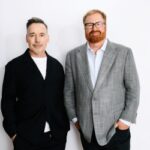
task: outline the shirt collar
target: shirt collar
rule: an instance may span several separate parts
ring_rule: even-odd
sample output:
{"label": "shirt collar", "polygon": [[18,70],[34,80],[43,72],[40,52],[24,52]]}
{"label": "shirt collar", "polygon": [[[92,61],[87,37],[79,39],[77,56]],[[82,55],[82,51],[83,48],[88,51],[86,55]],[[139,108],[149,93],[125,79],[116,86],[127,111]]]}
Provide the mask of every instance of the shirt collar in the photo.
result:
{"label": "shirt collar", "polygon": [[[99,48],[97,52],[101,51],[100,50],[104,52],[106,49],[106,48],[108,41],[106,38],[101,48],[100,49]],[[93,49],[90,48],[89,43],[87,43],[87,50],[91,50],[89,51],[93,52]]]}

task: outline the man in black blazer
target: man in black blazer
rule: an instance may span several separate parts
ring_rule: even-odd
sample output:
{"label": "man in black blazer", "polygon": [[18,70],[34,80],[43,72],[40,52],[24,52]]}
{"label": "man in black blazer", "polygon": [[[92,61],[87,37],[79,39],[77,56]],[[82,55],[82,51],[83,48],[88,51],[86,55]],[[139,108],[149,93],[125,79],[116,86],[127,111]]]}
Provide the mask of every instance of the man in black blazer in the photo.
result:
{"label": "man in black blazer", "polygon": [[62,65],[58,61],[47,54],[45,50],[49,39],[48,32],[48,28],[44,21],[38,18],[31,18],[27,23],[27,32],[26,39],[29,47],[24,54],[16,58],[11,61],[6,65],[3,85],[1,107],[2,113],[4,118],[3,125],[5,130],[12,140],[14,145],[14,150],[65,150],[66,139],[67,133],[69,129],[69,123],[68,119],[66,115],[63,98],[64,78],[64,73]]}

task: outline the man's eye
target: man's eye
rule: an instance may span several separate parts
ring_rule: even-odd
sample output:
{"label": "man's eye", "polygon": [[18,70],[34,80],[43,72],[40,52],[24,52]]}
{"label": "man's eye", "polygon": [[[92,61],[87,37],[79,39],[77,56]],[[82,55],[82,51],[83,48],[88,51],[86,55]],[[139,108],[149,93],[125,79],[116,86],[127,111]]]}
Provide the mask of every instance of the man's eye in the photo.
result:
{"label": "man's eye", "polygon": [[87,26],[93,26],[92,22],[91,24],[87,24]]}
{"label": "man's eye", "polygon": [[39,35],[42,37],[43,37],[46,35],[44,34]]}
{"label": "man's eye", "polygon": [[100,25],[102,23],[97,22],[99,23],[96,23],[96,25]]}
{"label": "man's eye", "polygon": [[34,34],[30,34],[30,37],[34,37],[35,35]]}

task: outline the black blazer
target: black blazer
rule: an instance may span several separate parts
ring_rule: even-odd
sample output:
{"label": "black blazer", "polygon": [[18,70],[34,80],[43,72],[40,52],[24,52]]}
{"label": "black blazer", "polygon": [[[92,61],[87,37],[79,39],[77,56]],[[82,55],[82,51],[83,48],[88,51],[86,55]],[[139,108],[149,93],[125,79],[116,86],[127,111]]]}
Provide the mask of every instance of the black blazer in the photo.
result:
{"label": "black blazer", "polygon": [[62,65],[58,61],[47,54],[47,68],[45,81],[41,74],[36,65],[29,54],[28,48],[25,53],[9,62],[6,66],[5,71],[2,94],[1,108],[4,119],[3,126],[7,133],[11,137],[15,134],[19,135],[33,142],[38,142],[39,138],[43,134],[45,125],[45,121],[49,122],[50,126],[53,136],[60,137],[65,137],[69,128],[69,122],[65,111],[64,104],[63,94],[64,82],[64,73]]}

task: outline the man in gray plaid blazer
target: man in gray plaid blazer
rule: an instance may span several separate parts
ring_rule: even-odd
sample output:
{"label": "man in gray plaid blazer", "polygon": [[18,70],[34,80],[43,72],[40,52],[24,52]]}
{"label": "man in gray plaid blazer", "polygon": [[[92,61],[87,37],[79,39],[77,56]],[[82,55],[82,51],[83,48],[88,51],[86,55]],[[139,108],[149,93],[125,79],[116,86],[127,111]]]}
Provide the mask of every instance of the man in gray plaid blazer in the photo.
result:
{"label": "man in gray plaid blazer", "polygon": [[135,123],[137,114],[137,110],[139,103],[139,84],[138,77],[134,60],[133,55],[131,49],[122,45],[114,43],[110,41],[106,38],[106,15],[102,11],[98,10],[91,10],[84,16],[83,20],[85,31],[85,35],[88,42],[74,49],[67,54],[66,63],[66,72],[64,93],[65,97],[65,105],[69,118],[73,121],[75,125],[79,130],[83,147],[86,150],[130,150],[130,132],[129,128],[131,123]]}

